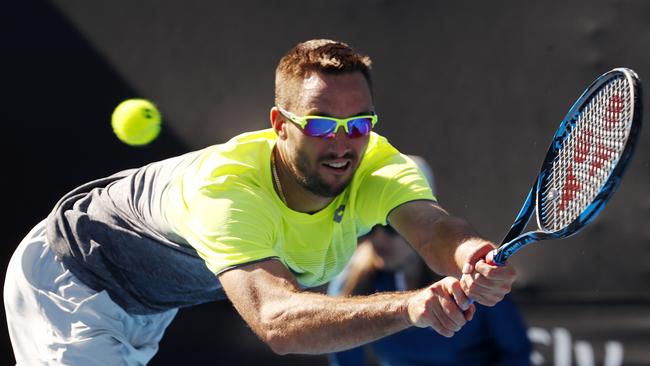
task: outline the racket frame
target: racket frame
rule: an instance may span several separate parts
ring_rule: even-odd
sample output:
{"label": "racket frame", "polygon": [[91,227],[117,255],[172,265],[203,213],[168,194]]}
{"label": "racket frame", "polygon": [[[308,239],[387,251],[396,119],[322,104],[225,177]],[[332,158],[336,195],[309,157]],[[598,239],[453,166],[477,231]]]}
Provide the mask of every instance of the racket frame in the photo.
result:
{"label": "racket frame", "polygon": [[[493,251],[493,262],[498,265],[503,265],[516,252],[526,245],[541,240],[566,238],[575,234],[595,218],[602,209],[618,187],[627,168],[638,139],[642,119],[641,84],[635,72],[626,68],[616,68],[600,76],[586,89],[572,106],[554,135],[540,171],[521,208],[509,231],[504,238],[501,245]],[[583,108],[589,103],[591,96],[597,93],[611,80],[622,75],[626,78],[631,89],[632,99],[632,118],[629,135],[623,151],[599,192],[594,199],[575,220],[565,227],[556,231],[541,230],[540,205],[544,179],[550,174],[554,159],[563,142],[572,130],[578,119]],[[534,211],[536,211],[537,224],[538,230],[520,234],[528,224]]]}

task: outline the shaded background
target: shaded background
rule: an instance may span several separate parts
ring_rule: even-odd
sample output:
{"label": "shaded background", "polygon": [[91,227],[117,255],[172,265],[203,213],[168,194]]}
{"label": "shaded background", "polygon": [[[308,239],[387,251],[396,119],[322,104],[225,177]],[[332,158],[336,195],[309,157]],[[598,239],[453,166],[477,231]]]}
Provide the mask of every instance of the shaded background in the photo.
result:
{"label": "shaded background", "polygon": [[[636,70],[642,80],[650,78],[650,2],[627,0],[526,1],[356,1],[332,0],[328,2],[241,0],[235,2],[195,1],[159,1],[5,0],[0,18],[4,166],[2,184],[6,205],[2,226],[5,244],[0,249],[3,269],[21,238],[46,215],[61,195],[85,181],[226,140],[237,133],[269,127],[268,112],[273,102],[273,72],[279,58],[297,42],[312,38],[329,38],[346,41],[374,59],[376,105],[382,121],[376,128],[404,152],[424,156],[433,167],[441,203],[452,212],[470,220],[480,232],[497,241],[506,233],[528,190],[555,129],[583,88],[601,73],[622,65]],[[529,247],[512,259],[520,275],[513,293],[523,312],[536,348],[533,358],[540,365],[616,365],[650,365],[650,135],[646,127],[623,185],[597,220],[577,237]],[[169,329],[151,365],[204,364],[326,365],[324,356],[276,356],[249,331],[227,301],[183,310]],[[165,119],[162,136],[144,148],[131,148],[117,141],[110,128],[110,113],[119,102],[130,97],[146,97],[157,103]],[[5,327],[0,330],[0,364],[14,362]]]}

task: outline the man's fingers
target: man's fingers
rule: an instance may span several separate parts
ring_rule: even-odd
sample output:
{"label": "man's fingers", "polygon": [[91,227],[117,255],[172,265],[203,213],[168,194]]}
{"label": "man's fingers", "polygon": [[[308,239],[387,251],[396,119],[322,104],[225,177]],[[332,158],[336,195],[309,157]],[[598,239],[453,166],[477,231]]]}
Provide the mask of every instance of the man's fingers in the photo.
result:
{"label": "man's fingers", "polygon": [[455,332],[459,330],[466,322],[465,318],[461,310],[451,296],[444,298],[439,298],[439,301],[432,308],[434,314],[446,328]]}
{"label": "man's fingers", "polygon": [[468,322],[472,320],[474,315],[476,311],[476,306],[473,304],[471,304],[468,309],[463,312],[464,315],[466,320]]}
{"label": "man's fingers", "polygon": [[[451,336],[461,329],[466,322],[465,317],[458,306],[454,303],[451,297],[445,301],[432,304],[431,311],[434,318],[432,326],[438,332],[446,336]],[[435,328],[439,325],[439,329]]]}
{"label": "man's fingers", "polygon": [[455,333],[455,331],[449,329],[442,324],[438,319],[434,317],[432,320],[431,324],[431,328],[441,335],[446,336],[444,337],[451,338]]}
{"label": "man's fingers", "polygon": [[506,294],[510,292],[512,282],[507,280],[506,281],[489,279],[477,272],[470,275],[463,275],[460,282],[463,290],[468,297],[484,305],[493,306],[503,298]]}
{"label": "man's fingers", "polygon": [[498,295],[479,293],[478,292],[472,295],[475,302],[476,302],[485,306],[492,306],[496,305],[499,301],[501,301],[503,297]]}
{"label": "man's fingers", "polygon": [[[467,257],[462,269],[463,274],[460,279],[460,284],[467,297],[484,305],[493,306],[503,298],[506,294],[510,292],[512,285],[516,278],[516,273],[513,267],[507,265],[501,266],[497,265],[492,262],[494,248],[486,244],[476,249]],[[464,306],[461,301],[459,305]]]}
{"label": "man's fingers", "polygon": [[[460,309],[464,311],[468,309],[471,305],[472,301],[467,295],[462,286],[460,282],[454,282],[451,286],[451,293],[456,303]],[[467,275],[462,275],[465,276]]]}
{"label": "man's fingers", "polygon": [[[474,306],[469,304],[469,300],[462,289],[458,280],[452,277],[448,277],[433,284],[416,295],[410,308],[409,313],[413,324],[417,326],[429,326],[434,330],[446,337],[451,337],[465,325],[468,320],[472,318],[475,310]],[[465,303],[465,310],[461,309],[458,303]]]}
{"label": "man's fingers", "polygon": [[487,263],[491,265],[497,265],[494,261],[494,256],[496,252],[496,250],[491,250],[485,257],[486,264]]}
{"label": "man's fingers", "polygon": [[495,292],[509,292],[513,282],[506,280],[496,280],[489,278],[487,278],[479,273],[475,273],[471,275],[465,275],[468,277],[465,281],[467,285],[474,285],[492,289]]}
{"label": "man's fingers", "polygon": [[492,285],[479,283],[478,281],[474,281],[471,285],[466,285],[468,289],[467,292],[468,296],[473,300],[487,306],[493,306],[498,302],[509,292],[509,288],[503,287],[504,286],[495,287],[493,283]]}
{"label": "man's fingers", "polygon": [[474,266],[474,271],[479,273],[485,277],[492,280],[513,282],[516,276],[514,268],[510,266],[497,266],[488,264],[483,260],[479,260]]}

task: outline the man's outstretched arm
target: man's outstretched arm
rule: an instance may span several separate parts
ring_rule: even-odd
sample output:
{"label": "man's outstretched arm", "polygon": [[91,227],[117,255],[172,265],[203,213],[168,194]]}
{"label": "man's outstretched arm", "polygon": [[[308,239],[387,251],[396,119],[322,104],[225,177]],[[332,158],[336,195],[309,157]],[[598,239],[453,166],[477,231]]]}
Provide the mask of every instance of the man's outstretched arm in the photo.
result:
{"label": "man's outstretched arm", "polygon": [[462,277],[462,286],[469,297],[484,305],[491,306],[500,301],[511,289],[512,284],[517,277],[514,268],[508,265],[500,267],[486,263],[484,259],[495,247],[493,243],[480,236],[465,220],[451,215],[437,204],[431,201],[422,200],[407,202],[394,209],[389,216],[389,222],[416,250],[432,270],[440,274],[460,277],[462,273],[469,274]]}
{"label": "man's outstretched arm", "polygon": [[456,304],[459,297],[461,302],[465,297],[458,281],[450,276],[424,289],[410,292],[386,293],[364,296],[341,298],[300,290],[292,274],[278,260],[269,260],[229,270],[219,275],[219,279],[233,305],[256,334],[278,354],[296,353],[315,354],[335,352],[361,345],[412,326],[430,327],[449,338],[472,317],[475,309],[472,305],[465,313]]}

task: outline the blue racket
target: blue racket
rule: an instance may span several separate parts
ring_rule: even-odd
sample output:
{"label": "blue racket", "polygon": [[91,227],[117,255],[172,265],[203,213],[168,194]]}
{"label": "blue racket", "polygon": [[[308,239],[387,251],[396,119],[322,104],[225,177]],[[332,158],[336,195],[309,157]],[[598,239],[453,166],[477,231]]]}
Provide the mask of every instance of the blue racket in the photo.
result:
{"label": "blue racket", "polygon": [[[639,135],[642,119],[641,84],[636,72],[625,68],[616,68],[597,78],[582,94],[570,109],[553,138],[539,173],[514,223],[498,248],[493,251],[493,263],[501,266],[514,254],[528,244],[542,240],[566,238],[577,233],[597,216],[618,187],[626,170]],[[529,222],[534,211],[537,218],[537,230],[521,233]]]}

